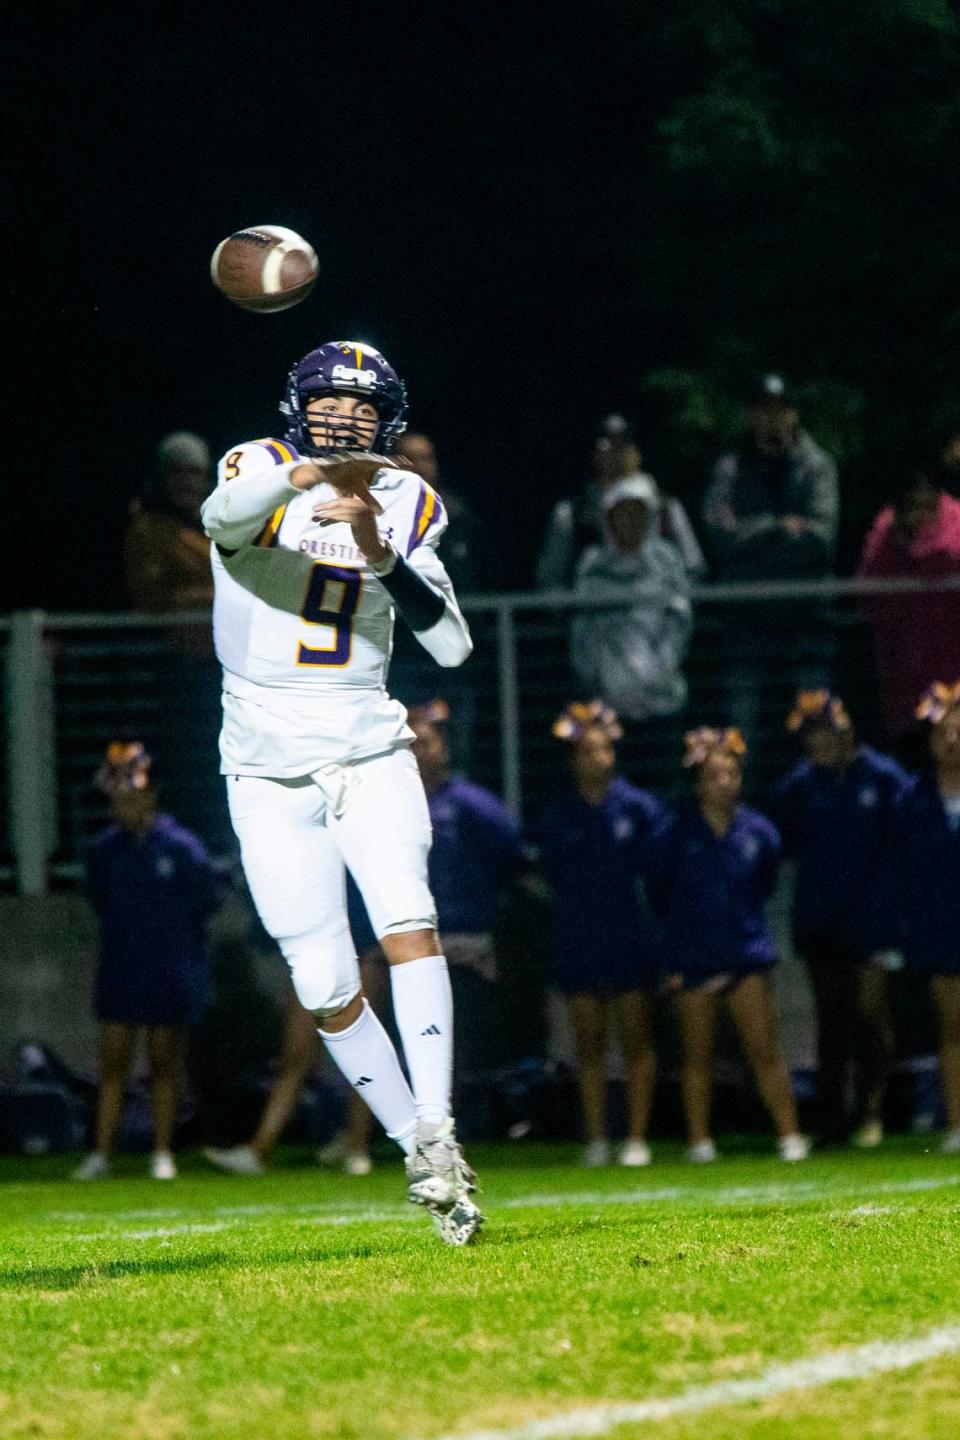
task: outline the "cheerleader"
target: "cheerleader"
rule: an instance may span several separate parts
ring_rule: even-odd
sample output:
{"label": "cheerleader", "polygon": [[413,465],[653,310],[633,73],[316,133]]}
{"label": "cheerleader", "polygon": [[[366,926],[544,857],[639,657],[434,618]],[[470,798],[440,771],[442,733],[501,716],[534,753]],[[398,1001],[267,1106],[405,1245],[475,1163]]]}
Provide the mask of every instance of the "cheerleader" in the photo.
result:
{"label": "cheerleader", "polygon": [[665,963],[677,992],[683,1052],[682,1085],[688,1132],[688,1158],[695,1163],[713,1162],[718,1156],[710,1131],[711,1061],[718,1006],[725,1001],[777,1134],[780,1158],[791,1162],[806,1158],[810,1144],[798,1131],[797,1113],[786,1064],[779,1044],[771,971],[778,960],[764,909],[775,885],[780,851],[779,833],[766,818],[739,803],[745,745],[739,730],[701,728],[685,735],[684,767],[695,777],[696,797],[659,824],[653,836],[646,871],[647,894],[663,921],[662,940]]}
{"label": "cheerleader", "polygon": [[124,1108],[126,1088],[139,1031],[145,1030],[150,1063],[154,1142],[149,1171],[154,1180],[174,1180],[178,1173],[172,1152],[177,1106],[179,1058],[186,1030],[200,1022],[208,999],[210,960],[206,926],[220,901],[219,885],[209,857],[200,839],[158,808],[158,796],[150,775],[152,761],[141,742],[111,742],[93,783],[108,797],[113,822],[93,836],[86,849],[86,890],[100,923],[100,957],[96,980],[95,1009],[100,1025],[101,1071],[97,1105],[95,1148],[72,1174],[76,1180],[98,1180],[110,1174],[111,1157]]}
{"label": "cheerleader", "polygon": [[652,924],[644,912],[638,891],[643,857],[649,837],[665,811],[657,798],[617,776],[615,743],[623,734],[615,713],[598,701],[570,704],[554,724],[552,732],[565,746],[568,777],[565,794],[544,815],[538,833],[539,860],[554,898],[554,928],[552,940],[552,982],[567,998],[576,1039],[579,1089],[586,1143],[582,1161],[589,1167],[607,1165],[612,1158],[607,1123],[606,1067],[608,1023],[612,1017],[626,1068],[627,1137],[617,1153],[619,1165],[644,1166],[652,1159],[646,1137],[656,1072],[656,1057],[652,1042],[652,1002],[659,979]]}
{"label": "cheerleader", "polygon": [[[894,761],[859,743],[844,702],[827,690],[801,691],[787,719],[787,730],[799,739],[807,755],[782,778],[775,791],[770,811],[782,837],[785,855],[797,863],[792,920],[794,946],[805,963],[815,1000],[818,1038],[818,1081],[821,1137],[825,1143],[844,1143],[848,1138],[860,1148],[871,1148],[883,1140],[882,1113],[894,1046],[887,972],[902,962],[900,910],[893,868],[892,815],[898,798],[909,784],[909,776]],[[852,1135],[847,1109],[847,1072],[852,1067],[856,1080],[857,1116]]]}
{"label": "cheerleader", "polygon": [[929,978],[940,1030],[940,1070],[948,1126],[941,1147],[943,1154],[960,1155],[960,681],[950,685],[935,683],[922,698],[915,715],[927,724],[930,767],[916,778],[901,797],[896,814],[896,848],[903,888],[906,964]]}

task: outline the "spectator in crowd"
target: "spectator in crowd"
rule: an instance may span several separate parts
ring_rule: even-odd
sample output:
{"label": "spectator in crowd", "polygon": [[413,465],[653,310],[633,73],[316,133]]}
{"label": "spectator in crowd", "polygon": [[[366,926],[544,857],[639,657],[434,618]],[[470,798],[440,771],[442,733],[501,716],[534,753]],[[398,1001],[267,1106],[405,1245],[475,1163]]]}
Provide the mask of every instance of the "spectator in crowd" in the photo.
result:
{"label": "spectator in crowd", "polygon": [[[183,431],[167,435],[158,445],[153,468],[143,485],[139,497],[132,502],[124,539],[124,562],[128,597],[133,609],[149,612],[208,610],[212,607],[213,587],[208,541],[201,527],[200,508],[212,486],[213,477],[208,446],[200,436]],[[171,632],[171,641],[189,653],[213,657],[211,629],[207,622],[200,626],[178,627]]]}
{"label": "spectator in crowd", "polygon": [[[124,541],[124,563],[129,603],[134,610],[150,613],[211,611],[213,591],[209,541],[201,528],[200,507],[214,483],[208,447],[200,436],[181,430],[167,435],[158,445],[153,468],[131,506]],[[157,688],[162,700],[157,712],[156,741],[169,804],[178,816],[220,849],[231,848],[234,841],[214,765],[203,763],[203,752],[215,757],[221,718],[221,672],[214,656],[210,619],[172,625],[165,633],[167,652],[161,659]]]}
{"label": "spectator in crowd", "polygon": [[321,1047],[314,1016],[303,1008],[293,991],[292,985],[288,983],[284,1029],[277,1073],[255,1131],[249,1141],[228,1148],[208,1147],[203,1150],[206,1158],[219,1169],[238,1175],[259,1175],[264,1172],[275,1149],[294,1114],[309,1076],[321,1064]]}
{"label": "spectator in crowd", "polygon": [[901,796],[896,811],[895,840],[905,911],[905,955],[908,966],[916,973],[929,979],[940,1028],[940,1071],[947,1126],[941,1147],[943,1154],[960,1155],[960,681],[949,684],[935,682],[924,695],[915,714],[928,728],[928,765]]}
{"label": "spectator in crowd", "polygon": [[[721,583],[810,580],[828,576],[833,570],[838,524],[839,496],[835,462],[801,426],[799,413],[789,386],[779,374],[760,375],[749,396],[747,431],[738,447],[718,457],[703,499],[703,524],[714,579]],[[831,642],[823,606],[766,601],[723,606],[721,644],[727,716],[755,749],[761,702],[774,677],[792,694],[795,690],[830,685]]]}
{"label": "spectator in crowd", "polygon": [[[568,589],[572,586],[578,563],[585,550],[604,539],[604,512],[602,503],[604,492],[620,480],[642,475],[642,454],[634,431],[622,414],[610,414],[601,421],[593,445],[589,475],[579,495],[558,500],[550,514],[536,567],[537,589]],[[651,476],[646,476],[654,501],[653,531],[676,547],[691,582],[702,579],[706,572],[706,563],[694,530],[681,502],[675,497],[662,495]]]}
{"label": "spectator in crowd", "polygon": [[[895,805],[909,783],[908,775],[891,759],[860,743],[842,700],[828,690],[799,692],[787,721],[788,731],[800,740],[806,755],[776,786],[771,813],[781,833],[785,855],[797,863],[792,922],[794,947],[804,960],[814,995],[817,1018],[820,1139],[829,1145],[850,1139],[862,1149],[878,1145],[883,1138],[883,1108],[894,1045],[887,972],[901,963],[902,918],[897,898],[892,840]],[[853,1127],[847,1111],[848,1071],[852,1067],[856,1083],[856,1115]]]}
{"label": "spectator in crowd", "polygon": [[95,1011],[101,1026],[101,1073],[96,1120],[95,1148],[74,1173],[76,1180],[95,1180],[109,1175],[111,1152],[122,1115],[125,1091],[138,1031],[146,1030],[151,1071],[154,1141],[149,1173],[159,1181],[177,1177],[172,1153],[176,1112],[178,1052],[185,1029],[199,1022],[206,1000],[209,960],[205,925],[218,905],[218,886],[202,841],[160,810],[150,775],[151,759],[140,742],[111,742],[95,782],[108,797],[114,822],[91,840],[86,861],[87,892],[101,923],[101,951],[95,991]]}
{"label": "spectator in crowd", "polygon": [[577,568],[575,595],[586,600],[619,592],[622,602],[609,608],[577,610],[571,626],[571,664],[578,683],[586,693],[598,695],[622,717],[637,723],[638,771],[651,780],[664,770],[673,768],[665,758],[675,753],[680,734],[679,716],[687,701],[687,685],[682,669],[691,634],[692,618],[689,581],[676,547],[655,532],[656,494],[649,477],[637,475],[620,480],[605,490],[602,499],[605,523],[603,543],[586,551]]}
{"label": "spectator in crowd", "polygon": [[[458,596],[495,590],[501,583],[499,559],[488,540],[486,528],[462,492],[450,486],[445,474],[441,474],[434,441],[422,431],[407,431],[398,445],[404,464],[441,495],[450,522],[442,543],[443,561]],[[390,669],[391,692],[406,705],[427,704],[434,695],[434,666],[405,626],[396,627]],[[468,772],[472,768],[477,703],[475,667],[468,665],[452,671],[446,677],[448,693],[457,717],[448,737],[456,768]]]}
{"label": "spectator in crowd", "polygon": [[[915,718],[916,697],[941,675],[960,674],[960,589],[867,595],[863,602],[872,624],[886,741],[911,769],[921,760],[926,749],[925,737]],[[915,454],[901,467],[894,492],[894,503],[879,512],[866,539],[857,571],[858,578],[869,580],[910,580],[932,583],[960,578],[960,502],[943,489],[940,453]]]}
{"label": "spectator in crowd", "polygon": [[718,1158],[710,1127],[711,1057],[719,1004],[725,1000],[762,1098],[777,1130],[779,1154],[785,1162],[806,1159],[809,1142],[799,1133],[796,1106],[779,1040],[771,973],[778,959],[764,909],[776,882],[780,848],[779,834],[768,820],[740,803],[745,744],[738,730],[701,728],[686,734],[684,765],[695,777],[696,797],[660,822],[651,839],[646,869],[647,894],[662,920],[663,963],[677,992],[684,1057],[682,1082],[690,1161],[704,1164]]}
{"label": "spectator in crowd", "polygon": [[447,513],[449,524],[443,541],[444,563],[458,594],[470,594],[495,588],[498,582],[496,558],[486,538],[486,530],[475,510],[462,493],[450,485],[445,474],[441,474],[434,441],[422,431],[409,430],[403,434],[398,448],[407,468],[417,474],[441,495]]}
{"label": "spectator in crowd", "polygon": [[616,742],[623,734],[616,715],[601,700],[570,704],[553,725],[553,735],[565,744],[569,779],[565,792],[544,814],[538,831],[541,867],[555,899],[552,942],[553,984],[568,1000],[576,1040],[579,1090],[586,1143],[582,1163],[591,1168],[611,1162],[607,1104],[608,1027],[612,1019],[626,1068],[627,1135],[616,1156],[621,1165],[633,1167],[651,1163],[647,1134],[656,1073],[652,1028],[654,996],[660,980],[652,925],[638,895],[646,843],[665,810],[655,796],[630,784],[616,773]]}

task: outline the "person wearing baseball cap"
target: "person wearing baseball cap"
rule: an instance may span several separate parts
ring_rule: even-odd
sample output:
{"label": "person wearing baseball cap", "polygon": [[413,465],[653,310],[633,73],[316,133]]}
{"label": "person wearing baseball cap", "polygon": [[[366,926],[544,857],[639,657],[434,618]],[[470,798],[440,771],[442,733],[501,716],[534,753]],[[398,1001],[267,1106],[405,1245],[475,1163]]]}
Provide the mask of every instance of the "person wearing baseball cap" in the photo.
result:
{"label": "person wearing baseball cap", "polygon": [[[835,461],[801,426],[796,394],[789,380],[777,370],[756,374],[745,392],[746,426],[739,443],[716,458],[701,507],[705,539],[714,579],[721,583],[813,580],[832,574],[838,527],[839,493]],[[775,676],[778,706],[785,706],[795,691],[831,685],[831,641],[822,601],[765,601],[726,603],[720,608],[725,714],[743,733],[753,752],[785,764],[782,735],[759,735],[760,710],[768,708]]]}

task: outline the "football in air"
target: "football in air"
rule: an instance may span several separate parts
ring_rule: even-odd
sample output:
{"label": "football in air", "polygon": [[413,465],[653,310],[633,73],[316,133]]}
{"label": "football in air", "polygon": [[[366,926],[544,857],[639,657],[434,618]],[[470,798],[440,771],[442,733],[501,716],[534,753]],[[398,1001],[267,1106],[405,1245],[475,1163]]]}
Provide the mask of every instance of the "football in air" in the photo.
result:
{"label": "football in air", "polygon": [[318,273],[318,257],[308,241],[290,229],[275,225],[259,225],[237,231],[218,244],[211,258],[211,276],[215,286],[233,303],[249,311],[272,313],[291,308],[305,299],[314,287]]}

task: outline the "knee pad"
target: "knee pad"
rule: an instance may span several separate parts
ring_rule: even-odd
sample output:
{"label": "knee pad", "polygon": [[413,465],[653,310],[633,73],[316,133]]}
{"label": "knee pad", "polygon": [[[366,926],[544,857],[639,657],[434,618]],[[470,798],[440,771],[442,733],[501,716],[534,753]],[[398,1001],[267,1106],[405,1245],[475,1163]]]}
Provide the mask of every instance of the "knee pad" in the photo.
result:
{"label": "knee pad", "polygon": [[375,885],[364,889],[364,897],[371,922],[378,937],[423,929],[437,929],[437,912],[426,878],[409,871],[378,877]]}
{"label": "knee pad", "polygon": [[361,986],[358,962],[351,942],[337,943],[313,933],[284,940],[281,947],[289,968],[294,987],[301,1005],[320,1019],[340,1012],[360,991]]}

